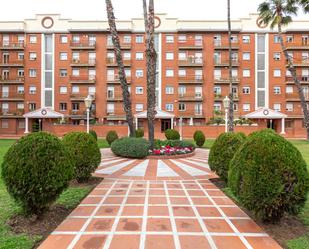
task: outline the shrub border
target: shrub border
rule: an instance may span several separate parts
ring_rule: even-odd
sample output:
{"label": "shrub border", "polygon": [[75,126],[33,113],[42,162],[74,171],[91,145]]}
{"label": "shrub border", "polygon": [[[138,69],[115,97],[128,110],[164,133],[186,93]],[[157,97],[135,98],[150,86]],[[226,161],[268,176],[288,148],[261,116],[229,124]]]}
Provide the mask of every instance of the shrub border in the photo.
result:
{"label": "shrub border", "polygon": [[146,159],[172,159],[185,158],[190,157],[195,155],[195,151],[192,152],[184,154],[172,155],[150,155],[145,158]]}

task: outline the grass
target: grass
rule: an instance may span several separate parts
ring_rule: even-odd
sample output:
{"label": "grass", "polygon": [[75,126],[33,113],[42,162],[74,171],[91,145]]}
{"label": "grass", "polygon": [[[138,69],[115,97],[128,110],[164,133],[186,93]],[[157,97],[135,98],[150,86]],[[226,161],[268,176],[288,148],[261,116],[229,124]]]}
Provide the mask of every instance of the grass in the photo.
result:
{"label": "grass", "polygon": [[110,147],[106,140],[107,139],[98,139],[98,144],[99,148],[109,148]]}

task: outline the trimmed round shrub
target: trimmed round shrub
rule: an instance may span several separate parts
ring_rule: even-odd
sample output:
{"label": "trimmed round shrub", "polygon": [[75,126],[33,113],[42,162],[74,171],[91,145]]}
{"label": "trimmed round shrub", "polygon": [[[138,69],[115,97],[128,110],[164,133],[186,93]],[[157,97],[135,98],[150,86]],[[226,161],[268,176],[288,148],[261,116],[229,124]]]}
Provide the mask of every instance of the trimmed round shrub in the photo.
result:
{"label": "trimmed round shrub", "polygon": [[146,139],[142,138],[127,137],[123,137],[123,138],[118,139],[112,143],[111,148],[111,149],[115,155],[128,158],[145,158],[149,153],[149,147],[150,147],[149,143]]}
{"label": "trimmed round shrub", "polygon": [[206,137],[205,139],[205,137],[204,133],[202,131],[199,130],[195,131],[195,132],[193,137],[195,142],[198,147],[202,147],[204,145]]}
{"label": "trimmed round shrub", "polygon": [[140,128],[136,130],[135,133],[136,138],[140,138],[144,137],[144,130]]}
{"label": "trimmed round shrub", "polygon": [[106,139],[109,145],[111,145],[114,141],[118,139],[118,135],[116,131],[112,130],[113,131],[109,131],[106,136]]}
{"label": "trimmed round shrub", "polygon": [[8,192],[22,207],[26,214],[40,214],[54,202],[57,198],[68,186],[69,182],[73,176],[74,167],[66,149],[59,139],[54,135],[44,132],[36,132],[23,137],[10,147],[4,157],[1,174]]}
{"label": "trimmed round shrub", "polygon": [[89,133],[91,135],[95,138],[96,142],[98,138],[97,135],[97,134],[94,130],[90,130]]}
{"label": "trimmed round shrub", "polygon": [[229,164],[236,152],[244,142],[246,137],[243,133],[236,133],[229,132],[225,133],[222,133],[215,141],[213,145],[210,150],[209,157],[209,163],[210,169],[216,173],[223,181],[227,182],[229,168]]}
{"label": "trimmed round shrub", "polygon": [[178,131],[173,129],[169,129],[165,130],[165,137],[169,140],[180,140],[180,135]]}
{"label": "trimmed round shrub", "polygon": [[65,146],[69,151],[72,160],[74,164],[75,177],[78,182],[87,182],[91,176],[91,172],[92,174],[98,166],[101,160],[100,150],[97,143],[93,136],[87,133],[83,132],[72,132],[65,135],[62,141]]}
{"label": "trimmed round shrub", "polygon": [[309,176],[304,159],[301,154],[293,144],[274,132],[269,130],[263,130],[251,134],[235,155],[230,164],[229,177],[228,175],[229,186],[234,194],[238,197],[240,201],[245,207],[254,212],[257,216],[265,221],[277,221],[287,212],[291,214],[297,214],[304,205],[309,187]]}

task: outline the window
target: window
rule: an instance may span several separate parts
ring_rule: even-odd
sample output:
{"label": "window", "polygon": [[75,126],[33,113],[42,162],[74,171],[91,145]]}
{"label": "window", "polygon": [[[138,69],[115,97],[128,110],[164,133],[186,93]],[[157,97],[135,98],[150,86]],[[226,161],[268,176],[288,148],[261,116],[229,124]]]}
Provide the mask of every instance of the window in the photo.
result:
{"label": "window", "polygon": [[174,94],[174,87],[170,86],[166,86],[165,93],[168,94]]}
{"label": "window", "polygon": [[231,42],[233,43],[237,43],[238,41],[238,37],[236,35],[232,35],[231,38]]}
{"label": "window", "polygon": [[281,53],[280,52],[276,52],[273,54],[273,58],[275,61],[279,61],[281,58]]}
{"label": "window", "polygon": [[24,77],[24,69],[18,69],[17,71],[18,77]]}
{"label": "window", "polygon": [[250,77],[250,69],[244,69],[243,72],[243,77]]}
{"label": "window", "polygon": [[243,55],[243,60],[250,60],[250,52],[244,52]]}
{"label": "window", "polygon": [[67,75],[67,69],[60,69],[60,77],[66,77]]}
{"label": "window", "polygon": [[166,43],[174,43],[174,36],[172,35],[167,35],[166,38]]}
{"label": "window", "polygon": [[72,93],[79,93],[79,86],[72,86]]}
{"label": "window", "polygon": [[17,109],[19,110],[23,110],[24,108],[24,103],[17,103]]}
{"label": "window", "polygon": [[29,103],[29,111],[32,111],[36,109],[36,103]]}
{"label": "window", "polygon": [[143,94],[143,87],[137,86],[135,89],[135,93],[138,94]]}
{"label": "window", "polygon": [[280,37],[278,35],[274,35],[274,43],[280,43]]}
{"label": "window", "polygon": [[276,111],[281,111],[281,104],[277,103],[275,105],[274,103],[273,109]]}
{"label": "window", "polygon": [[294,108],[293,103],[286,103],[286,111],[292,112],[293,110],[293,106]]}
{"label": "window", "polygon": [[178,60],[186,60],[187,58],[187,53],[183,52],[179,52],[178,55]]}
{"label": "window", "polygon": [[166,52],[166,60],[174,60],[174,53],[172,52]]}
{"label": "window", "polygon": [[186,75],[186,69],[179,69],[178,72],[178,76],[183,77],[187,76]]}
{"label": "window", "polygon": [[79,103],[72,103],[72,110],[74,111],[78,111],[79,109]]}
{"label": "window", "polygon": [[143,60],[143,52],[137,52],[136,55],[136,60]]}
{"label": "window", "polygon": [[202,109],[203,107],[201,103],[195,103],[194,107],[194,111],[195,115],[202,115],[203,113],[202,114]]}
{"label": "window", "polygon": [[36,77],[36,69],[29,69],[29,77]]}
{"label": "window", "polygon": [[166,69],[166,77],[174,77],[174,70],[170,69]]}
{"label": "window", "polygon": [[136,104],[135,109],[137,111],[143,111],[143,104]]}
{"label": "window", "polygon": [[72,69],[72,76],[76,77],[80,75],[80,70],[78,69],[74,69],[76,68]]}
{"label": "window", "polygon": [[78,35],[73,35],[72,38],[72,42],[75,43],[79,43],[80,41],[80,36]]}
{"label": "window", "polygon": [[68,42],[68,38],[67,35],[60,35],[60,42],[63,43],[67,43]]}
{"label": "window", "polygon": [[281,70],[279,69],[275,69],[273,72],[273,76],[276,77],[281,77]]}
{"label": "window", "polygon": [[233,109],[234,111],[238,111],[238,104],[236,103],[233,104]]}
{"label": "window", "polygon": [[129,69],[125,69],[125,74],[127,77],[131,77],[131,70]]}
{"label": "window", "polygon": [[107,113],[110,114],[114,113],[115,107],[116,106],[112,103],[107,103]]}
{"label": "window", "polygon": [[29,89],[29,94],[34,95],[32,94],[36,94],[36,86],[30,86]]}
{"label": "window", "polygon": [[243,42],[244,43],[250,43],[250,36],[248,35],[244,35],[242,36]]}
{"label": "window", "polygon": [[178,106],[179,110],[180,111],[185,111],[186,109],[186,104],[184,103],[179,103],[179,108]]}
{"label": "window", "polygon": [[23,44],[24,42],[25,37],[24,36],[23,34],[19,35],[18,36],[18,43]]}
{"label": "window", "polygon": [[66,94],[67,92],[67,87],[65,86],[60,86],[60,94]]}
{"label": "window", "polygon": [[131,60],[131,52],[124,52],[123,55],[124,60]]}
{"label": "window", "polygon": [[29,60],[36,60],[37,57],[37,53],[35,52],[30,52],[29,55]]}
{"label": "window", "polygon": [[2,89],[2,97],[8,97],[9,95],[9,87],[7,86],[3,86]]}
{"label": "window", "polygon": [[20,94],[24,94],[24,86],[18,86],[17,89],[17,93]]}
{"label": "window", "polygon": [[88,89],[88,94],[91,95],[95,95],[96,91],[96,87],[94,86],[89,86]]}
{"label": "window", "polygon": [[198,86],[196,87],[195,88],[195,97],[198,98],[202,98],[202,87]]}
{"label": "window", "polygon": [[286,42],[289,43],[293,43],[294,39],[293,36],[289,36],[291,35],[287,36],[286,37]]}
{"label": "window", "polygon": [[35,35],[30,35],[29,38],[29,43],[37,43],[37,36]]}
{"label": "window", "polygon": [[250,110],[250,104],[248,103],[244,104],[243,105],[243,111],[245,112],[249,112]]}
{"label": "window", "polygon": [[[233,78],[237,78],[238,77],[238,70],[237,69],[232,69],[232,76]],[[247,70],[247,71],[249,71],[249,75],[250,75],[250,70]],[[245,71],[246,71],[246,70]]]}
{"label": "window", "polygon": [[136,70],[135,76],[138,78],[144,77],[143,76],[143,70],[141,69],[137,69],[139,70]]}
{"label": "window", "polygon": [[242,89],[242,93],[245,94],[250,94],[250,87],[243,87]]}
{"label": "window", "polygon": [[18,128],[20,129],[24,129],[25,127],[25,121],[23,120],[19,120],[18,123]]}
{"label": "window", "polygon": [[221,95],[221,87],[219,86],[215,86],[214,89],[214,94],[217,95]]}
{"label": "window", "polygon": [[2,120],[1,123],[1,128],[5,128],[3,129],[9,128],[9,124],[8,120]]}
{"label": "window", "polygon": [[184,86],[179,86],[178,88],[178,92],[179,96],[184,96],[186,93],[186,87]]}
{"label": "window", "polygon": [[168,102],[165,106],[166,111],[173,111],[173,106],[174,108],[173,104],[169,103]]}
{"label": "window", "polygon": [[19,52],[18,55],[18,60],[24,60],[24,53],[23,52]]}
{"label": "window", "polygon": [[291,86],[287,86],[286,89],[286,93],[290,94],[293,93],[293,87]]}
{"label": "window", "polygon": [[80,53],[78,52],[73,52],[72,55],[72,61],[75,62],[79,62],[80,57]]}
{"label": "window", "polygon": [[221,104],[219,103],[215,103],[213,106],[214,111],[220,111],[221,109]]}
{"label": "window", "polygon": [[274,89],[274,94],[276,95],[281,94],[281,87],[275,86]]}
{"label": "window", "polygon": [[67,103],[60,103],[59,106],[59,110],[62,111],[66,111],[67,109]]}
{"label": "window", "polygon": [[187,36],[183,34],[178,36],[178,41],[181,43],[185,43],[187,39],[186,37]]}
{"label": "window", "polygon": [[126,43],[131,43],[131,36],[129,35],[125,35],[123,38],[123,42]]}
{"label": "window", "polygon": [[60,60],[67,60],[67,53],[65,52],[60,52]]}
{"label": "window", "polygon": [[144,42],[144,38],[143,35],[137,35],[136,38],[136,43],[143,43]]}
{"label": "window", "polygon": [[9,108],[9,103],[2,103],[2,112],[8,112]]}
{"label": "window", "polygon": [[221,79],[221,69],[215,69],[214,72],[214,78],[217,79]]}

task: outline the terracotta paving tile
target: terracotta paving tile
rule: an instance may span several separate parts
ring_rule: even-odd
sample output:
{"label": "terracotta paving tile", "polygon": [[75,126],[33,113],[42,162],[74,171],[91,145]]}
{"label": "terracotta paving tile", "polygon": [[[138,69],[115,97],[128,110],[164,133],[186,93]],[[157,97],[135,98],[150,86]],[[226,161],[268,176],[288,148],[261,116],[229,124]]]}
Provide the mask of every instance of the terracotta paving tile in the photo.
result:
{"label": "terracotta paving tile", "polygon": [[87,216],[91,215],[93,211],[94,211],[96,207],[94,206],[78,206],[78,207],[74,209],[72,213],[71,212],[70,216]]}
{"label": "terracotta paving tile", "polygon": [[212,207],[197,207],[198,213],[199,211],[200,216],[205,217],[221,217],[221,215],[217,209],[218,208]]}
{"label": "terracotta paving tile", "polygon": [[169,216],[169,214],[168,207],[166,206],[149,206],[148,209],[148,216]]}
{"label": "terracotta paving tile", "polygon": [[212,198],[214,202],[218,205],[235,205],[235,204],[231,199],[227,198]]}
{"label": "terracotta paving tile", "polygon": [[256,223],[251,220],[247,219],[245,219],[233,220],[235,219],[231,220],[231,221],[235,227],[240,231],[238,232],[245,233],[262,233],[263,231]]}
{"label": "terracotta paving tile", "polygon": [[164,188],[164,184],[158,183],[150,183],[150,188],[156,188],[163,189]]}
{"label": "terracotta paving tile", "polygon": [[75,246],[74,245],[74,249],[98,249],[103,248],[104,245],[107,237],[106,235],[82,235]]}
{"label": "terracotta paving tile", "polygon": [[172,207],[174,215],[175,216],[193,216],[191,217],[195,216],[195,215],[192,208],[190,207],[172,206],[174,207]]}
{"label": "terracotta paving tile", "polygon": [[121,218],[119,221],[116,231],[141,231],[142,221],[142,219],[140,218]]}
{"label": "terracotta paving tile", "polygon": [[203,222],[205,223],[206,227],[209,232],[229,233],[232,233],[233,231],[231,227],[225,220],[221,219],[204,219]]}
{"label": "terracotta paving tile", "polygon": [[117,215],[118,211],[120,207],[118,206],[103,206],[99,208],[95,215],[98,216],[113,216]]}
{"label": "terracotta paving tile", "polygon": [[103,197],[86,197],[86,199],[85,197],[81,203],[82,204],[99,204]]}
{"label": "terracotta paving tile", "polygon": [[210,183],[203,183],[205,184],[201,184],[202,188],[207,190],[208,189],[218,189],[216,186]]}
{"label": "terracotta paving tile", "polygon": [[145,248],[148,249],[175,249],[174,240],[173,241],[173,236],[163,235],[146,235],[146,244]]}
{"label": "terracotta paving tile", "polygon": [[92,195],[104,195],[109,191],[106,189],[95,189],[89,194]]}
{"label": "terracotta paving tile", "polygon": [[149,160],[148,166],[146,171],[145,174],[145,178],[148,179],[156,179],[157,173],[157,160]]}
{"label": "terracotta paving tile", "polygon": [[167,204],[167,202],[166,197],[152,197],[150,196],[148,200],[148,203],[151,204]]}
{"label": "terracotta paving tile", "polygon": [[65,249],[68,247],[75,235],[51,235],[37,248],[44,249],[55,249],[53,248],[61,249]]}
{"label": "terracotta paving tile", "polygon": [[151,189],[150,188],[149,193],[150,196],[155,195],[161,195],[165,196],[165,190],[161,189],[163,190],[159,189]]}
{"label": "terracotta paving tile", "polygon": [[169,188],[168,192],[171,198],[171,196],[186,196],[184,191],[182,190],[170,190]]}
{"label": "terracotta paving tile", "polygon": [[121,204],[124,198],[125,197],[107,197],[103,203],[104,204]]}
{"label": "terracotta paving tile", "polygon": [[255,249],[282,249],[282,247],[276,242],[271,238],[269,237],[245,237],[251,246]]}
{"label": "terracotta paving tile", "polygon": [[[246,247],[239,238],[240,237],[232,236],[212,236],[213,239],[217,247],[217,249],[246,249]],[[265,247],[264,249],[266,249]]]}
{"label": "terracotta paving tile", "polygon": [[145,200],[145,197],[128,197],[126,203],[127,204],[144,204]]}
{"label": "terracotta paving tile", "polygon": [[191,197],[192,200],[195,205],[213,205],[209,199],[210,198],[204,197]]}
{"label": "terracotta paving tile", "polygon": [[172,205],[176,204],[183,205],[189,205],[189,201],[187,197],[170,197],[170,201]]}
{"label": "terracotta paving tile", "polygon": [[226,216],[231,217],[248,217],[247,214],[238,207],[221,207],[221,209],[225,214]]}
{"label": "terracotta paving tile", "polygon": [[191,196],[205,196],[205,193],[203,191],[199,190],[188,190],[188,194]]}
{"label": "terracotta paving tile", "polygon": [[124,208],[121,214],[121,216],[142,216],[144,211],[144,206],[124,206]]}
{"label": "terracotta paving tile", "polygon": [[182,189],[182,188],[181,184],[169,184],[168,182],[167,187],[169,189]]}
{"label": "terracotta paving tile", "polygon": [[144,188],[142,189],[146,188],[147,185],[142,183],[135,183],[137,184],[133,184],[132,187],[133,189],[140,188]]}
{"label": "terracotta paving tile", "polygon": [[188,189],[200,189],[199,185],[195,183],[190,183],[188,184],[184,184],[185,188]]}
{"label": "terracotta paving tile", "polygon": [[129,192],[129,196],[134,195],[145,195],[146,194],[146,190],[142,189],[131,189]]}
{"label": "terracotta paving tile", "polygon": [[80,231],[80,230],[87,220],[87,218],[67,218],[54,230],[57,231],[69,231],[76,232]]}
{"label": "terracotta paving tile", "polygon": [[125,189],[114,189],[116,190],[112,190],[109,195],[120,195],[124,196],[126,194],[127,190]]}
{"label": "terracotta paving tile", "polygon": [[205,236],[179,236],[179,238],[181,246],[182,249],[200,249],[198,248],[205,249],[209,249],[211,248],[208,242],[208,241]]}
{"label": "terracotta paving tile", "polygon": [[209,196],[213,197],[218,196],[225,196],[225,194],[220,190],[210,190],[206,192],[210,195]]}
{"label": "terracotta paving tile", "polygon": [[114,188],[116,188],[127,189],[129,186],[129,184],[125,183],[119,183],[115,184]]}
{"label": "terracotta paving tile", "polygon": [[94,220],[93,218],[88,226],[87,225],[86,231],[96,232],[101,231],[110,231],[114,222],[114,219],[104,218],[94,218]]}
{"label": "terracotta paving tile", "polygon": [[148,218],[147,223],[147,231],[160,231],[158,232],[167,231],[172,231],[170,220],[169,218]]}
{"label": "terracotta paving tile", "polygon": [[110,245],[109,249],[139,249],[140,237],[139,235],[114,235]]}
{"label": "terracotta paving tile", "polygon": [[201,227],[197,219],[176,219],[175,222],[176,220],[177,231],[180,232],[202,232],[202,231]]}

